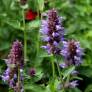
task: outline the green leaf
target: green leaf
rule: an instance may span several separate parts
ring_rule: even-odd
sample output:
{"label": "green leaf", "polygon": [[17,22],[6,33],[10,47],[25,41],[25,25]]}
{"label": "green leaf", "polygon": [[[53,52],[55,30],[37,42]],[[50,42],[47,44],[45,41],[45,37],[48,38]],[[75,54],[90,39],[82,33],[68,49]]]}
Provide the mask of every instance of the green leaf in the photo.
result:
{"label": "green leaf", "polygon": [[92,84],[91,85],[87,85],[89,86],[85,89],[85,92],[91,92],[92,90]]}
{"label": "green leaf", "polygon": [[44,0],[38,0],[38,6],[40,11],[42,12],[44,8]]}
{"label": "green leaf", "polygon": [[64,79],[74,71],[75,67],[76,66],[72,66],[68,68],[66,68],[63,72],[63,79]]}
{"label": "green leaf", "polygon": [[21,29],[22,31],[21,25],[20,27],[20,22],[16,20],[8,20],[4,21],[4,22],[16,29]]}
{"label": "green leaf", "polygon": [[92,77],[92,66],[79,66],[81,67],[77,67],[79,68],[77,69],[81,75],[84,75],[88,77]]}
{"label": "green leaf", "polygon": [[1,59],[0,60],[0,74],[2,74],[2,72],[6,69],[4,69],[6,66],[5,61]]}
{"label": "green leaf", "polygon": [[4,1],[6,0],[2,0],[3,4],[6,9],[9,9],[11,2],[11,0],[8,0]]}
{"label": "green leaf", "polygon": [[39,56],[41,57],[43,58],[44,57],[51,57],[53,56],[46,53],[44,53]]}
{"label": "green leaf", "polygon": [[33,84],[30,85],[28,84],[24,86],[24,88],[26,91],[27,92],[39,92],[37,91],[42,92],[47,92],[45,87],[44,86],[40,86]]}
{"label": "green leaf", "polygon": [[29,30],[30,30],[38,28],[40,25],[40,21],[39,20],[36,20],[29,22],[26,27],[28,31]]}
{"label": "green leaf", "polygon": [[89,30],[85,36],[87,37],[91,37],[92,39],[92,30],[90,30],[90,32]]}
{"label": "green leaf", "polygon": [[0,51],[2,51],[8,49],[9,49],[10,45],[7,41],[6,43],[2,43],[0,47]]}
{"label": "green leaf", "polygon": [[72,88],[74,89],[68,89],[68,91],[66,92],[83,92],[81,90],[77,88]]}

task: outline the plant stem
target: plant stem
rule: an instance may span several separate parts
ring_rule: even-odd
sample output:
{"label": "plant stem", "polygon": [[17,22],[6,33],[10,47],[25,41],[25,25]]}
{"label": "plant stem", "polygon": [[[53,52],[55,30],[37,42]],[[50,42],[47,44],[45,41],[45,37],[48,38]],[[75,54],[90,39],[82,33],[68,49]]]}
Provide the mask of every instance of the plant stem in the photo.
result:
{"label": "plant stem", "polygon": [[57,66],[59,75],[60,77],[61,82],[62,80],[62,76],[59,65],[58,61],[58,57],[55,56]]}
{"label": "plant stem", "polygon": [[26,64],[27,54],[27,37],[26,39],[27,35],[26,36],[26,32],[25,28],[26,30],[25,26],[26,28],[25,23],[25,17],[24,13],[25,15],[24,10],[23,8],[22,10],[23,22],[23,26],[24,38],[24,60]]}
{"label": "plant stem", "polygon": [[18,66],[18,92],[21,92],[20,87],[20,83],[21,85],[20,80],[20,66]]}
{"label": "plant stem", "polygon": [[[37,34],[37,58],[39,54],[39,49],[40,43],[39,45],[40,39],[40,33],[38,29]],[[39,8],[40,8],[39,5],[39,0],[36,0],[38,1],[34,4],[38,5],[37,10],[38,18],[40,21],[40,14],[41,12]],[[42,18],[41,17],[41,19],[42,19]]]}
{"label": "plant stem", "polygon": [[56,62],[57,66],[59,75],[61,80],[62,80],[62,78],[59,65],[58,61]]}
{"label": "plant stem", "polygon": [[51,82],[50,87],[51,92],[55,92],[55,84],[54,86],[55,82],[54,84],[55,76],[55,70],[54,61],[54,57],[52,53],[51,57],[51,61],[52,69],[52,78]]}
{"label": "plant stem", "polygon": [[52,54],[51,58],[52,70],[53,80],[55,77],[55,69],[54,62],[54,58]]}

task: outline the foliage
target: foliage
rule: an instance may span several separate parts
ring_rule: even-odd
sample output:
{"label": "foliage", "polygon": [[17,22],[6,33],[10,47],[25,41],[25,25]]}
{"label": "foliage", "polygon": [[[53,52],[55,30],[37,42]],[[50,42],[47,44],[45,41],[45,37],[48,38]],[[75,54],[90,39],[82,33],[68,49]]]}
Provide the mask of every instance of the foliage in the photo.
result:
{"label": "foliage", "polygon": [[[27,57],[28,59],[25,66],[24,71],[24,75],[25,79],[24,83],[26,92],[38,92],[39,89],[39,92],[52,92],[48,89],[52,87],[56,92],[57,92],[57,88],[55,85],[58,85],[59,83],[60,82],[56,79],[55,79],[54,87],[53,88],[52,77],[51,60],[51,56],[49,55],[41,48],[40,47],[42,44],[40,37],[39,31],[41,22],[41,13],[46,12],[50,9],[54,7],[58,10],[59,15],[63,17],[63,25],[65,29],[65,37],[68,39],[74,39],[80,41],[81,45],[84,49],[85,54],[83,57],[83,62],[81,66],[77,67],[77,69],[79,73],[78,77],[82,77],[82,80],[79,81],[79,85],[78,88],[72,89],[71,90],[65,92],[91,92],[92,90],[92,81],[86,81],[88,80],[92,80],[92,55],[92,19],[92,0],[28,0],[28,8],[24,10],[26,11],[30,9],[40,14],[33,20],[29,21],[25,20],[26,22],[26,26],[25,26],[27,38]],[[5,69],[5,65],[2,60],[7,58],[8,53],[11,46],[11,44],[14,40],[19,39],[24,45],[24,40],[23,21],[22,8],[20,7],[19,0],[0,0],[0,60],[0,74],[2,74]],[[69,69],[63,70],[63,75],[65,79],[72,71],[73,71],[75,67],[70,67]],[[29,70],[32,66],[33,67],[36,69],[36,73],[35,77],[31,77],[29,74]],[[3,84],[4,83],[0,82],[0,92],[1,92],[1,88]],[[58,57],[59,60],[57,61],[61,62],[63,61],[62,59]],[[55,63],[56,69],[55,71],[57,71],[57,67]],[[86,87],[81,87],[84,85]],[[3,89],[5,89],[4,87],[3,85]],[[12,92],[11,90],[8,92]],[[57,74],[56,77],[58,74],[57,72]],[[7,92],[9,91],[4,91]],[[50,79],[50,83],[49,81]]]}

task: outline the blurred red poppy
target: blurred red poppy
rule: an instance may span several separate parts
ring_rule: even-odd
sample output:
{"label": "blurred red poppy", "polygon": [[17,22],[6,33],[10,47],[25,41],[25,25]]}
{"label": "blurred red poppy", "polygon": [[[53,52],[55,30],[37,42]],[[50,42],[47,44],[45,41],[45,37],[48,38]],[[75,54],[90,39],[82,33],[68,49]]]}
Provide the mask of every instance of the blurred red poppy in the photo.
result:
{"label": "blurred red poppy", "polygon": [[31,10],[27,10],[27,12],[25,14],[25,19],[29,21],[30,21],[34,20],[37,16],[37,12],[35,12],[30,9]]}

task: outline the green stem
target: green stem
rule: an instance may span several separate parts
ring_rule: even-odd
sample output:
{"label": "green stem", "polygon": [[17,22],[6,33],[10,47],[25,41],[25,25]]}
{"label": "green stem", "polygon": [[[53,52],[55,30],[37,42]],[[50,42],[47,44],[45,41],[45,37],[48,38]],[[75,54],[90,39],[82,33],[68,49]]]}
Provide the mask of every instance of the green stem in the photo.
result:
{"label": "green stem", "polygon": [[52,70],[53,80],[55,77],[55,69],[54,62],[54,58],[52,54],[51,61],[52,66]]}
{"label": "green stem", "polygon": [[55,69],[54,65],[54,61],[52,61],[52,66],[53,74],[53,79],[54,77],[55,71],[54,67]]}
{"label": "green stem", "polygon": [[[38,29],[37,34],[37,58],[39,54],[39,50],[40,44],[39,45],[40,40],[40,33]],[[40,19],[40,13],[42,13],[39,8],[39,0],[36,0],[38,1],[34,4],[38,5],[37,10],[38,16],[39,21]],[[41,18],[42,20],[42,17]]]}
{"label": "green stem", "polygon": [[62,73],[61,73],[58,61],[57,57],[58,59],[58,57],[55,56],[57,66],[59,75],[60,76],[60,80],[63,81],[62,78]]}
{"label": "green stem", "polygon": [[67,83],[69,83],[70,79],[70,73],[67,77],[66,82]]}
{"label": "green stem", "polygon": [[[37,40],[37,58],[39,54],[39,49],[40,43],[39,45],[40,39],[40,33],[38,29]],[[40,19],[40,16],[37,17]],[[39,12],[38,10],[38,14],[39,16]]]}
{"label": "green stem", "polygon": [[52,71],[52,78],[51,82],[50,87],[51,92],[56,92],[55,89],[55,84],[54,86],[55,82],[54,84],[55,76],[55,70],[54,61],[54,57],[55,56],[51,55],[51,59]]}
{"label": "green stem", "polygon": [[25,17],[24,13],[25,15],[24,10],[23,8],[22,10],[23,22],[23,26],[24,38],[24,60],[26,64],[27,54],[27,37],[26,39],[27,35],[26,37],[26,32],[25,28],[26,30],[25,21]]}
{"label": "green stem", "polygon": [[20,83],[21,85],[20,80],[20,67],[18,65],[18,92],[21,92],[20,87]]}
{"label": "green stem", "polygon": [[58,61],[56,62],[57,66],[59,75],[61,80],[62,80],[62,78],[59,65]]}
{"label": "green stem", "polygon": [[[63,83],[64,82],[62,77],[63,75],[60,70],[60,69],[57,57],[55,55],[56,60],[56,64],[57,64],[58,71],[60,78],[62,85]],[[65,92],[65,91],[64,87],[61,92]]]}

